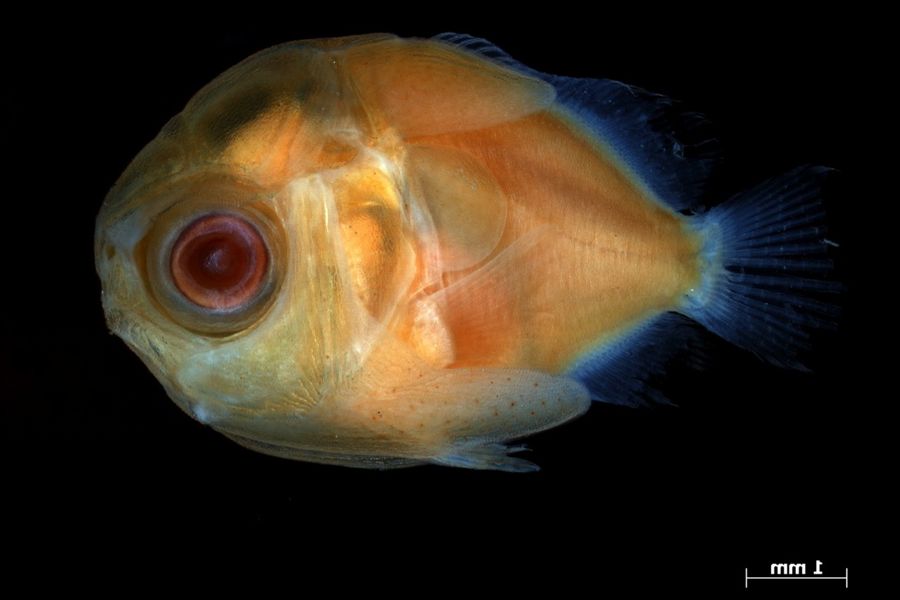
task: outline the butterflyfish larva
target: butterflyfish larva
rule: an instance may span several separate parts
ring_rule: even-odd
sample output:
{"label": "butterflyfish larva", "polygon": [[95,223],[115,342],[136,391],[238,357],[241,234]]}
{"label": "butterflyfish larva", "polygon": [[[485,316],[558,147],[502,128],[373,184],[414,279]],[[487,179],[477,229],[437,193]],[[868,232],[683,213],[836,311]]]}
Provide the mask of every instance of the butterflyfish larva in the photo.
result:
{"label": "butterflyfish larva", "polygon": [[593,400],[633,406],[659,397],[649,378],[682,343],[691,321],[779,366],[796,367],[812,330],[833,320],[831,305],[819,297],[832,290],[819,196],[826,168],[802,167],[704,210],[698,202],[712,162],[664,123],[678,122],[688,131],[697,117],[680,113],[670,101],[614,81],[553,76],[529,69],[486,41],[454,33],[425,40],[376,35],[286,43],[251,56],[204,87],[135,158],[106,198],[96,222],[95,252],[107,325],[135,351],[182,410],[247,447],[281,457],[359,467],[393,468],[426,463],[526,472],[538,467],[512,455],[522,448],[509,442],[564,423],[586,412]]}

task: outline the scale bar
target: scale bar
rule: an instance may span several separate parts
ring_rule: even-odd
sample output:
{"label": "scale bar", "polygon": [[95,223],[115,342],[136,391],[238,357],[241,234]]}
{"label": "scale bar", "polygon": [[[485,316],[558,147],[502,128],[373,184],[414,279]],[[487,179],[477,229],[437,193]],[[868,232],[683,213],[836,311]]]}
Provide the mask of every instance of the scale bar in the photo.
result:
{"label": "scale bar", "polygon": [[758,579],[821,579],[844,580],[847,578],[845,577],[831,576],[749,576],[746,578],[751,580]]}
{"label": "scale bar", "polygon": [[849,588],[849,568],[845,568],[845,576],[842,577],[838,576],[749,576],[748,569],[745,567],[745,588],[747,588],[749,580],[777,580],[781,579],[786,580],[813,580],[817,579],[826,580],[845,580],[845,588]]}

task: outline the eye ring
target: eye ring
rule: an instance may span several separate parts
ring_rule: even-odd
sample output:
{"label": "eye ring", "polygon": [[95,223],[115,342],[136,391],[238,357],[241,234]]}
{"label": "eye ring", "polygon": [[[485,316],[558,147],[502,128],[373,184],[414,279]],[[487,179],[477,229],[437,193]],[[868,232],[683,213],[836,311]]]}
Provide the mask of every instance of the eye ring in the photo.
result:
{"label": "eye ring", "polygon": [[169,270],[175,286],[185,298],[203,308],[220,311],[231,311],[244,305],[260,291],[269,263],[268,249],[259,231],[245,219],[229,213],[211,213],[198,217],[181,230],[170,251]]}
{"label": "eye ring", "polygon": [[213,337],[229,336],[245,331],[259,321],[272,304],[285,272],[287,258],[283,226],[268,202],[230,202],[226,199],[215,202],[199,201],[182,204],[160,214],[146,237],[143,252],[148,290],[157,307],[178,325],[197,333]]}

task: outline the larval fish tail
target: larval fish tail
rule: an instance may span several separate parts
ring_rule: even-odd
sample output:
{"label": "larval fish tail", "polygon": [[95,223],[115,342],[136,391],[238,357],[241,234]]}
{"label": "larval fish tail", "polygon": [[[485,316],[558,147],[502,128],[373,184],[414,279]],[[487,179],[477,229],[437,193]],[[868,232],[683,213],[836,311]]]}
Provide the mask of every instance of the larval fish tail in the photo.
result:
{"label": "larval fish tail", "polygon": [[833,278],[833,263],[828,254],[836,244],[826,238],[822,191],[831,170],[806,166],[770,180],[747,192],[740,194],[695,219],[704,241],[701,259],[704,263],[700,285],[687,296],[683,310],[716,334],[776,365],[803,369],[802,355],[810,346],[813,331],[833,326],[838,312],[835,294],[842,288]]}

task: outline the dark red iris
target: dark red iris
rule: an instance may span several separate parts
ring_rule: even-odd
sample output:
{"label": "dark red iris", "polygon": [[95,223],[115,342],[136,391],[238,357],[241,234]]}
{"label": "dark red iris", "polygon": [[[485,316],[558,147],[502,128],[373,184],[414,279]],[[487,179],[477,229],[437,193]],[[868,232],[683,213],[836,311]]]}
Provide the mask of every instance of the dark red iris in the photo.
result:
{"label": "dark red iris", "polygon": [[193,303],[206,308],[224,310],[239,307],[248,301],[260,290],[267,269],[268,257],[266,247],[259,233],[255,227],[240,217],[224,214],[213,214],[196,219],[181,232],[172,249],[170,267],[173,280],[180,292]]}

